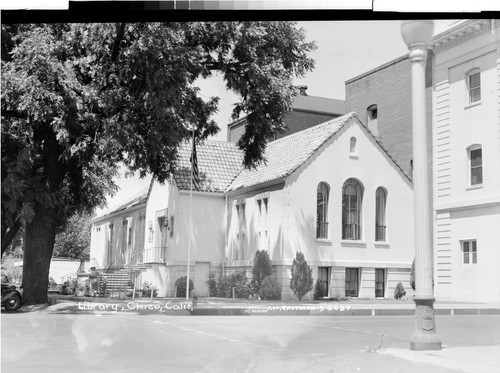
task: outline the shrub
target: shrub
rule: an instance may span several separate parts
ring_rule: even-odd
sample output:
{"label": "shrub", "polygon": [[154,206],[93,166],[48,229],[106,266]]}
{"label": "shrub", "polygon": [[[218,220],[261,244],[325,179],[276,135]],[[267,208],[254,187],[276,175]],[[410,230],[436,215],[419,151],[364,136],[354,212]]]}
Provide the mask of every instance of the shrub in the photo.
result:
{"label": "shrub", "polygon": [[401,282],[400,283],[399,282],[395,288],[394,293],[395,300],[396,299],[400,299],[406,295],[406,291],[405,291],[404,287]]}
{"label": "shrub", "polygon": [[312,269],[310,269],[305,258],[303,253],[297,251],[296,256],[293,262],[291,270],[291,274],[290,287],[294,293],[297,297],[299,301],[310,291],[312,290],[313,286]]}
{"label": "shrub", "polygon": [[226,276],[221,276],[218,281],[216,285],[216,287],[217,297],[226,298],[228,298],[232,296],[231,294],[231,290],[229,284],[228,277]]}
{"label": "shrub", "polygon": [[315,300],[321,300],[323,297],[324,292],[323,291],[323,286],[324,288],[322,281],[319,279],[318,278],[315,284],[313,296]]}
{"label": "shrub", "polygon": [[259,295],[261,299],[266,300],[281,300],[281,287],[278,283],[276,279],[271,276],[266,276],[263,280],[260,288]]}
{"label": "shrub", "polygon": [[[187,276],[183,276],[183,277],[178,278],[175,283],[175,286],[177,290],[176,293],[176,297],[185,298],[186,296],[186,288]],[[194,288],[194,284],[192,280],[190,278],[189,283],[189,292],[191,292]]]}
{"label": "shrub", "polygon": [[415,290],[415,259],[413,259],[412,266],[411,265],[410,281],[410,285],[414,292]]}
{"label": "shrub", "polygon": [[251,284],[254,294],[259,294],[263,280],[267,277],[272,275],[272,268],[268,252],[264,250],[260,251],[259,249],[255,254],[252,271],[252,279]]}
{"label": "shrub", "polygon": [[[153,291],[153,297],[156,297],[158,294],[158,290],[151,282],[145,281],[143,284],[143,296],[146,297],[151,297],[151,291]],[[185,287],[184,289],[184,295],[185,293]],[[184,284],[185,286],[185,282],[184,280]]]}
{"label": "shrub", "polygon": [[235,298],[247,298],[250,293],[251,293],[250,288],[246,274],[245,270],[241,270],[224,277],[221,277],[217,286],[217,296],[219,297],[232,298],[232,293],[234,287],[235,290]]}
{"label": "shrub", "polygon": [[217,282],[215,278],[215,274],[214,272],[210,272],[209,274],[209,278],[206,282],[207,286],[208,284],[209,292],[209,296],[212,297],[216,297],[217,295]]}

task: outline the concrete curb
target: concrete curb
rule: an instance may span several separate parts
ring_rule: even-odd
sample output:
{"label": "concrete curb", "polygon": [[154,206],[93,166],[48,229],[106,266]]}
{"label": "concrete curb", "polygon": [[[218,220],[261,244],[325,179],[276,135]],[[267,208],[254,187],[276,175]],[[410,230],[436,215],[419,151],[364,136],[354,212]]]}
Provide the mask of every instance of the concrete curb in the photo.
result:
{"label": "concrete curb", "polygon": [[[282,303],[248,303],[232,304],[228,302],[201,302],[194,308],[190,302],[178,299],[154,298],[152,303],[149,299],[138,298],[134,302],[130,299],[125,300],[101,298],[55,298],[49,298],[48,305],[25,306],[20,309],[21,312],[73,313],[90,314],[96,312],[121,312],[141,314],[150,314],[184,316],[330,316],[334,317],[345,316],[411,316],[415,314],[415,308],[408,304],[394,309],[394,304],[319,303],[312,304]],[[500,315],[500,307],[495,304],[490,305],[476,304],[449,304],[434,308],[434,313],[439,316],[484,315]]]}

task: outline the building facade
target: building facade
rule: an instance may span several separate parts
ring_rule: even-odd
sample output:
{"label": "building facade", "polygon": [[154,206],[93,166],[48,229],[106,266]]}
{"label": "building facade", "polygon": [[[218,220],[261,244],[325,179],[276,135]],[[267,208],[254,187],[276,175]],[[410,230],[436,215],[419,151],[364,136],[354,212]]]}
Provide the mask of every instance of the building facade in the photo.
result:
{"label": "building facade", "polygon": [[[94,221],[91,257],[107,266],[118,262],[124,266],[143,266],[142,272],[135,279],[137,285],[149,281],[158,289],[159,296],[175,296],[175,281],[186,274],[189,261],[190,276],[201,296],[207,293],[206,281],[211,272],[218,276],[245,269],[249,277],[256,251],[265,249],[269,252],[275,276],[281,285],[284,299],[293,298],[289,284],[291,266],[296,252],[302,252],[312,269],[315,281],[320,278],[325,290],[324,296],[392,297],[395,286],[400,282],[409,290],[410,269],[413,256],[412,215],[412,187],[409,179],[355,114],[351,113],[274,141],[268,145],[265,155],[267,162],[253,170],[242,169],[242,152],[232,143],[206,141],[196,147],[201,188],[190,193],[190,148],[186,145],[180,149],[178,166],[172,178],[163,184],[153,180],[147,194]],[[142,237],[142,246],[127,246],[134,237]],[[110,240],[110,224],[126,227],[113,233]]]}
{"label": "building facade", "polygon": [[500,301],[500,272],[497,267],[500,262],[500,57],[500,35],[499,20],[467,20],[433,38],[434,59],[433,64],[433,100],[435,109],[433,115],[433,141],[435,228],[435,293],[438,298],[471,301]]}
{"label": "building facade", "polygon": [[361,123],[355,114],[351,113],[269,143],[266,152],[267,163],[252,170],[243,170],[227,188],[227,222],[226,270],[251,269],[256,250],[268,250],[276,277],[281,286],[283,299],[290,299],[294,297],[289,286],[291,275],[290,271],[296,252],[302,252],[313,271],[314,280],[321,279],[327,297],[392,297],[396,285],[400,282],[409,290],[410,270],[413,254],[413,195],[411,181],[390,157],[377,140]]}

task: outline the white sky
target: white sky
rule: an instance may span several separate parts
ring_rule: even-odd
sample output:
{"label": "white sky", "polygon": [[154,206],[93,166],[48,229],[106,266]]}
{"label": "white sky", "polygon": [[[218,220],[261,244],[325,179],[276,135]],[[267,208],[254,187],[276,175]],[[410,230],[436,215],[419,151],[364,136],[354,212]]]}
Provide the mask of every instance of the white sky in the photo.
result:
{"label": "white sky", "polygon": [[[312,96],[318,96],[345,100],[345,81],[407,53],[407,48],[402,39],[400,32],[400,21],[312,21],[298,23],[306,32],[307,40],[314,40],[317,45],[317,49],[312,55],[316,62],[316,68],[302,79],[296,80],[293,84],[308,85],[307,93]],[[199,82],[202,96],[207,97],[216,96],[220,97],[219,106],[219,111],[214,118],[222,130],[213,140],[227,141],[227,128],[236,96],[226,90],[221,77],[215,77],[208,80]],[[108,204],[110,208],[121,200],[137,194],[138,191],[149,185],[150,178],[142,179],[126,178],[117,182],[121,189]],[[435,21],[435,34],[439,33],[454,20]]]}

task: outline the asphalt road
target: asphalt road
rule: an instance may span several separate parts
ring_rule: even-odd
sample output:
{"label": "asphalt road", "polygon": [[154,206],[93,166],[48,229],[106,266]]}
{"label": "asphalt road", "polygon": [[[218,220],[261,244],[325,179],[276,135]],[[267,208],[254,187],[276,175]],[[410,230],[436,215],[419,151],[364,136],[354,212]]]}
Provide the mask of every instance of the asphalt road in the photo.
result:
{"label": "asphalt road", "polygon": [[[414,321],[413,316],[339,317],[305,316],[199,316],[169,316],[154,314],[140,315],[131,313],[57,314],[41,312],[28,313],[2,313],[1,352],[2,371],[9,372],[205,372],[402,372],[457,372],[430,365],[417,363],[375,352],[381,348],[408,348]],[[500,316],[436,316],[437,331],[445,346],[477,346],[500,345]]]}

